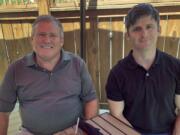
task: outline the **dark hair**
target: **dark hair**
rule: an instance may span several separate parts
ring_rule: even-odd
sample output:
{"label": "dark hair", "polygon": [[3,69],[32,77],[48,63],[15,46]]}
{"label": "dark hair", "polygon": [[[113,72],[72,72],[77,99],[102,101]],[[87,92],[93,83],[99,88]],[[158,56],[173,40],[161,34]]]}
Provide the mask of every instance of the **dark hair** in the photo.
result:
{"label": "dark hair", "polygon": [[158,26],[159,26],[160,19],[158,10],[151,5],[151,4],[146,3],[143,3],[139,4],[135,6],[131,9],[129,11],[126,17],[125,18],[125,25],[127,30],[127,32],[130,26],[135,24],[138,19],[144,16],[150,16],[156,21]]}
{"label": "dark hair", "polygon": [[32,25],[32,29],[31,36],[34,36],[35,29],[36,25],[40,23],[41,22],[51,22],[58,26],[58,27],[60,31],[60,36],[63,37],[64,37],[63,27],[60,21],[59,21],[54,17],[50,15],[40,15],[42,16],[38,16],[36,20],[34,21]]}

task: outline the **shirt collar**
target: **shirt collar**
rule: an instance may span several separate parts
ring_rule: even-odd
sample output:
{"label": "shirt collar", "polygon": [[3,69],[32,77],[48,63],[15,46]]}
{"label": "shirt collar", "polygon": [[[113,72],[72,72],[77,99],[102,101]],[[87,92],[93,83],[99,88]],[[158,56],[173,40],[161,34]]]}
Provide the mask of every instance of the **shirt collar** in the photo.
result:
{"label": "shirt collar", "polygon": [[[25,60],[26,66],[30,67],[33,66],[37,66],[37,63],[35,61],[35,54],[36,56],[35,52],[31,52],[33,53],[29,53],[29,54],[25,56]],[[64,63],[65,61],[65,63],[71,59],[70,55],[68,55],[68,53],[62,49],[61,50],[61,58],[58,63]]]}
{"label": "shirt collar", "polygon": [[[133,50],[132,49],[127,57],[128,62],[129,61],[127,65],[129,68],[134,69],[139,67],[139,63],[138,65],[134,58],[132,54]],[[156,52],[155,60],[154,61],[152,65],[152,67],[153,67],[159,64],[160,62],[161,55],[161,51],[157,49]]]}

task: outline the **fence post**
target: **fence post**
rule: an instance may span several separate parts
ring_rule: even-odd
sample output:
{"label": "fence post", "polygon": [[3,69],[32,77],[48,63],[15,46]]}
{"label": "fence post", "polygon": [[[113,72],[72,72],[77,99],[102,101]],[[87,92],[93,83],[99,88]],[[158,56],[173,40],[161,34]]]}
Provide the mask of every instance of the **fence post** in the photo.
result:
{"label": "fence post", "polygon": [[51,13],[49,11],[50,7],[50,1],[48,0],[38,0],[38,14],[41,15],[47,15]]}
{"label": "fence post", "polygon": [[86,0],[80,0],[80,21],[81,19],[80,26],[80,44],[81,48],[80,53],[81,53],[81,57],[86,61],[86,12],[85,14],[86,10]]}

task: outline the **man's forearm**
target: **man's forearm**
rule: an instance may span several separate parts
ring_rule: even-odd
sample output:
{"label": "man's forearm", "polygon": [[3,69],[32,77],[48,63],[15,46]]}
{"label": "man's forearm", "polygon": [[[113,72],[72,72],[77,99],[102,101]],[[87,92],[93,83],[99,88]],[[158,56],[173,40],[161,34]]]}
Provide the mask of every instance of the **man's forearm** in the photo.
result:
{"label": "man's forearm", "polygon": [[89,119],[97,115],[98,109],[98,103],[97,99],[95,99],[86,103],[85,104],[84,111],[85,119]]}
{"label": "man's forearm", "polygon": [[177,115],[174,127],[173,134],[171,135],[180,135],[180,127],[179,129],[180,125],[180,95],[178,94],[174,96],[176,97],[175,98],[176,110],[175,110]]}
{"label": "man's forearm", "polygon": [[7,132],[9,120],[9,113],[0,112],[0,135],[7,135]]}
{"label": "man's forearm", "polygon": [[171,135],[180,135],[180,127],[179,129],[180,125],[180,112],[177,116],[175,123],[174,130],[173,129],[173,134]]}

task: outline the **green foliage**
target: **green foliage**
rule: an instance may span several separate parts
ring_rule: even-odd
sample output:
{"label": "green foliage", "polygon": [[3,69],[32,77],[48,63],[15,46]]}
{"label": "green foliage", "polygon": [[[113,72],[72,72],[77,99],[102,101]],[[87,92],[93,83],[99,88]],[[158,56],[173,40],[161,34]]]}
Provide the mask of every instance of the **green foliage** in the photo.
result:
{"label": "green foliage", "polygon": [[[21,4],[22,2],[22,0],[0,0],[0,5],[8,3],[15,4]],[[56,3],[62,3],[75,2],[75,1],[78,2],[81,0],[52,0]],[[25,4],[29,3],[27,2],[30,1],[31,4],[31,1],[30,0],[23,0],[24,5]]]}
{"label": "green foliage", "polygon": [[4,4],[3,3],[3,0],[0,0],[0,5]]}
{"label": "green foliage", "polygon": [[[0,0],[0,5],[8,3],[15,4],[21,4],[22,2],[22,0]],[[23,3],[27,4],[29,0],[23,0]]]}
{"label": "green foliage", "polygon": [[57,3],[62,3],[73,2],[78,1],[79,3],[79,0],[53,0]]}

